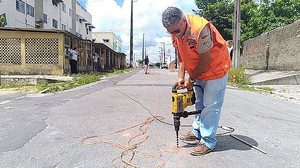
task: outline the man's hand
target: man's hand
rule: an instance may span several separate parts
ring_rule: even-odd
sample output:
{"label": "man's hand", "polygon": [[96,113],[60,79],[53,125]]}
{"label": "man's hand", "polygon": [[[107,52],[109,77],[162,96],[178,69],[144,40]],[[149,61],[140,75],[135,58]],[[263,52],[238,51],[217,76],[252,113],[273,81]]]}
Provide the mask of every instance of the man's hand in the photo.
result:
{"label": "man's hand", "polygon": [[184,88],[185,87],[184,83],[185,85],[185,79],[182,77],[178,77],[177,82],[177,86],[178,84],[177,88]]}
{"label": "man's hand", "polygon": [[189,79],[187,80],[185,80],[184,87],[188,89],[188,90],[192,90],[193,88],[194,82],[193,82]]}

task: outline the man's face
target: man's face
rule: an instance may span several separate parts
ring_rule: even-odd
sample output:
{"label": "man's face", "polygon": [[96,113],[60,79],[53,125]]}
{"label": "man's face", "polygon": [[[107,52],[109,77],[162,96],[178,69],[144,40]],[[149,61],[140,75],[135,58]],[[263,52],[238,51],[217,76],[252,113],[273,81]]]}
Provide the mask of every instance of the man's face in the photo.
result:
{"label": "man's face", "polygon": [[180,22],[176,23],[175,23],[171,25],[166,28],[168,33],[176,36],[183,35],[185,32],[186,26],[187,26],[184,18],[182,18]]}

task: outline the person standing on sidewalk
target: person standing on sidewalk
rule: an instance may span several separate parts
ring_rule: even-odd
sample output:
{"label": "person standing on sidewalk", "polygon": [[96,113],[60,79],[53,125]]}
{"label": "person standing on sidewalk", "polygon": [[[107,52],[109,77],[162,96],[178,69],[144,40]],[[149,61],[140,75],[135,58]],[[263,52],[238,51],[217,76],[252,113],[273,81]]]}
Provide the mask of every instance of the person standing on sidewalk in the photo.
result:
{"label": "person standing on sidewalk", "polygon": [[94,72],[98,72],[99,70],[99,57],[97,53],[94,53],[93,56],[93,70]]}
{"label": "person standing on sidewalk", "polygon": [[77,66],[78,56],[77,49],[75,46],[74,48],[70,50],[70,62],[71,70],[71,74],[77,74]]}
{"label": "person standing on sidewalk", "polygon": [[[191,155],[203,155],[212,151],[216,144],[216,133],[219,121],[221,109],[223,103],[228,74],[231,65],[229,53],[227,47],[226,42],[214,26],[204,18],[197,16],[185,14],[177,7],[167,7],[162,14],[162,23],[172,38],[173,46],[177,49],[178,53],[179,66],[177,83],[179,87],[190,88],[194,87],[196,99],[195,106],[196,110],[202,110],[201,114],[196,114],[192,125],[194,129],[180,138],[184,142],[189,143],[196,142],[197,146],[192,149]],[[185,76],[185,70],[189,75],[188,79]]]}
{"label": "person standing on sidewalk", "polygon": [[149,59],[148,56],[145,56],[144,63],[144,68],[145,74],[148,74],[149,63]]}

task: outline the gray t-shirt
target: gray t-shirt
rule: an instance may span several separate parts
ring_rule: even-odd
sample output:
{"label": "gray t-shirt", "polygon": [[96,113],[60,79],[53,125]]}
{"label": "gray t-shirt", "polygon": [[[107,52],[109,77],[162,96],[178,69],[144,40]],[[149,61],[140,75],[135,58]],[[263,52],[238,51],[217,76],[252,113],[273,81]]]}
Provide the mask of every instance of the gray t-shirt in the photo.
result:
{"label": "gray t-shirt", "polygon": [[70,57],[72,60],[76,60],[77,62],[78,56],[78,55],[76,51],[71,49],[70,52]]}

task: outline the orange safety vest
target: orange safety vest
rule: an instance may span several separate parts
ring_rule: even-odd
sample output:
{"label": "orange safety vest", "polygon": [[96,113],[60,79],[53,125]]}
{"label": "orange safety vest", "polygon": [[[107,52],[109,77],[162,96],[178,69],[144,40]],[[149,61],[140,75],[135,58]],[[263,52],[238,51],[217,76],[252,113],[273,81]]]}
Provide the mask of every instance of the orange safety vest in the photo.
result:
{"label": "orange safety vest", "polygon": [[188,21],[191,27],[191,31],[190,35],[183,38],[183,39],[179,36],[172,35],[173,46],[178,50],[181,59],[183,63],[185,68],[190,75],[195,70],[198,65],[199,59],[202,55],[198,53],[198,45],[199,35],[203,28],[208,25],[212,33],[213,42],[213,46],[210,50],[210,62],[206,69],[203,72],[197,79],[202,80],[211,80],[220,78],[226,75],[230,68],[231,62],[226,42],[221,35],[213,25],[204,18],[192,15],[187,15]]}

